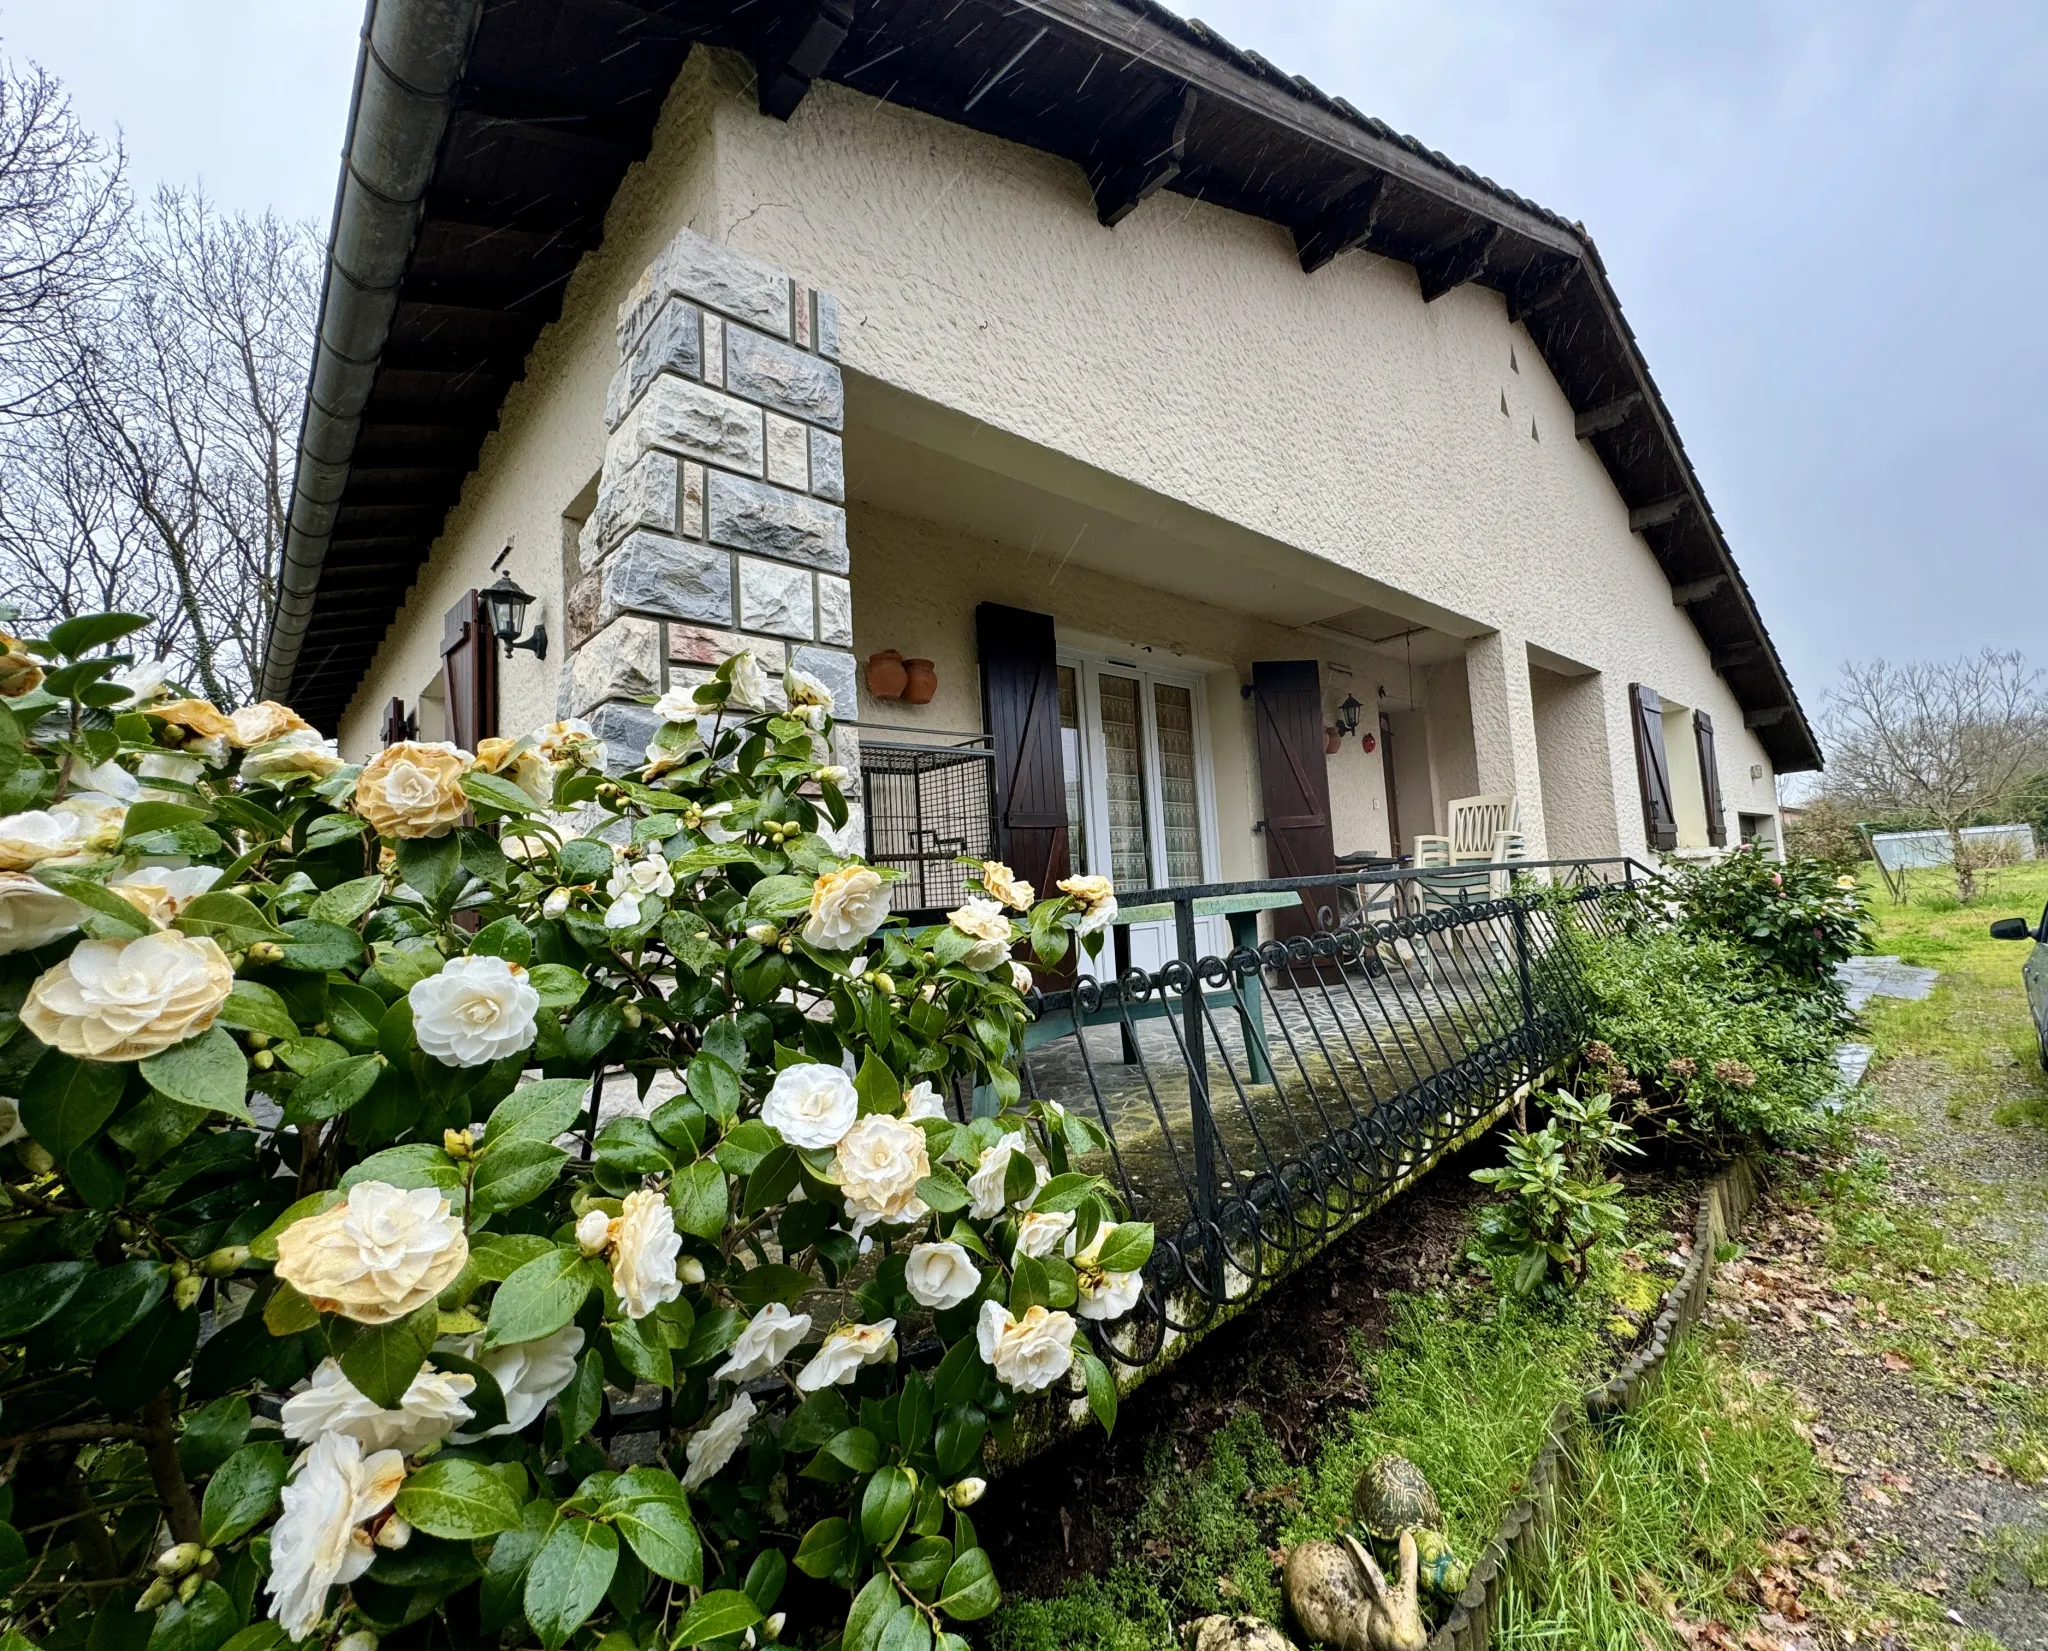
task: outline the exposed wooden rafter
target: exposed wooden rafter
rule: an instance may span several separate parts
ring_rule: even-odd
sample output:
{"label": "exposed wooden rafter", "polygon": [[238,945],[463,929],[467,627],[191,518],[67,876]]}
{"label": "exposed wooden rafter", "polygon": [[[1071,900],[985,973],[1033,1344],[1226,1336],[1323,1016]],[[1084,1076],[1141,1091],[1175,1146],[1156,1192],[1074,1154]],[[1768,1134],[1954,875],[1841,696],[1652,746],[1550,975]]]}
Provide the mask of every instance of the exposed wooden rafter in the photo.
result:
{"label": "exposed wooden rafter", "polygon": [[1415,265],[1424,302],[1432,302],[1457,287],[1477,279],[1485,272],[1488,257],[1503,234],[1502,226],[1492,223],[1482,223],[1434,245],[1416,256]]}
{"label": "exposed wooden rafter", "polygon": [[1392,192],[1386,186],[1386,174],[1374,172],[1347,186],[1310,221],[1292,229],[1300,263],[1305,273],[1313,273],[1345,252],[1368,243]]}
{"label": "exposed wooden rafter", "polygon": [[1775,727],[1792,714],[1792,707],[1782,705],[1744,713],[1744,727],[1754,730]]}
{"label": "exposed wooden rafter", "polygon": [[1679,493],[1631,509],[1629,519],[1630,532],[1638,532],[1670,523],[1680,516],[1692,503],[1691,494]]}
{"label": "exposed wooden rafter", "polygon": [[1575,415],[1575,437],[1582,439],[1621,426],[1645,404],[1641,391],[1630,391],[1598,406],[1579,412]]}
{"label": "exposed wooden rafter", "polygon": [[1123,125],[1099,139],[1086,170],[1099,221],[1106,227],[1114,227],[1148,198],[1170,184],[1181,174],[1189,129],[1199,101],[1192,87],[1169,86],[1162,95],[1144,106]]}
{"label": "exposed wooden rafter", "polygon": [[796,4],[786,6],[769,19],[753,52],[761,113],[786,121],[792,116],[816,78],[823,74],[849,33],[853,20],[853,0],[801,0]]}
{"label": "exposed wooden rafter", "polygon": [[1725,574],[1715,574],[1699,580],[1672,586],[1672,601],[1675,606],[1685,607],[1707,600],[1729,585],[1729,577]]}
{"label": "exposed wooden rafter", "polygon": [[1745,641],[1711,651],[1710,658],[1712,668],[1719,673],[1763,662],[1767,656],[1763,645],[1757,641]]}

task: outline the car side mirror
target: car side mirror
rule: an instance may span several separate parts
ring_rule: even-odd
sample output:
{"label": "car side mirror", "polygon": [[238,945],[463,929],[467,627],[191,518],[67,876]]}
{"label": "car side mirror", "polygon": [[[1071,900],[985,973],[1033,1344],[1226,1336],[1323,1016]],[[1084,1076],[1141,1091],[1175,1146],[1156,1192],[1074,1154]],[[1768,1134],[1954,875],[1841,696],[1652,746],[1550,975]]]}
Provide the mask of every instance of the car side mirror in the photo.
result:
{"label": "car side mirror", "polygon": [[2025,940],[2034,938],[2034,932],[2023,918],[2007,918],[1994,921],[1989,928],[1990,937],[1999,940]]}

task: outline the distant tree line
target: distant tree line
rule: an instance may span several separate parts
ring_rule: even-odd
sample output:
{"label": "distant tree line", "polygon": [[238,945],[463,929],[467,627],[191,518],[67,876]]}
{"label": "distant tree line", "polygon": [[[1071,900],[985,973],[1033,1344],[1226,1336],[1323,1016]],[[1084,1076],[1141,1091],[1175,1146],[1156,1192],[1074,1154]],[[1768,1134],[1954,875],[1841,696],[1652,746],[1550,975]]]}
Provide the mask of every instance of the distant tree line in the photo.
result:
{"label": "distant tree line", "polygon": [[124,150],[84,128],[60,82],[36,66],[0,60],[0,590],[31,634],[65,617],[111,609],[162,616],[137,642],[137,652],[174,661],[178,678],[220,705],[242,703],[252,689],[269,625],[288,515],[292,464],[315,323],[320,238],[311,225],[220,210],[197,189],[163,188],[140,200],[129,186]]}

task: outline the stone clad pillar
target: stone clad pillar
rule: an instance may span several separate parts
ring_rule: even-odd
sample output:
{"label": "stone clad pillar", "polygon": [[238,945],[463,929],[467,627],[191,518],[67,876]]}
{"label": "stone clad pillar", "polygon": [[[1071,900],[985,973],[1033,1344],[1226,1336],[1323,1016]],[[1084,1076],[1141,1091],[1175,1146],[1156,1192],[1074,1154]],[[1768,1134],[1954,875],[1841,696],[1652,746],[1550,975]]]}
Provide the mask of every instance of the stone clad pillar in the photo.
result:
{"label": "stone clad pillar", "polygon": [[[657,721],[636,699],[702,681],[728,654],[751,648],[776,685],[790,663],[826,684],[843,718],[857,715],[842,459],[843,394],[835,300],[740,252],[687,230],[665,248],[622,305],[617,329],[621,360],[607,397],[608,440],[596,504],[579,540],[580,576],[565,601],[569,653],[560,689],[560,715],[587,717],[612,750],[614,768],[636,765]],[[835,736],[835,760],[857,768],[857,739],[849,728]]]}
{"label": "stone clad pillar", "polygon": [[1549,859],[1535,717],[1525,640],[1499,631],[1470,641],[1465,653],[1479,794],[1514,793],[1518,799],[1521,828],[1529,860]]}

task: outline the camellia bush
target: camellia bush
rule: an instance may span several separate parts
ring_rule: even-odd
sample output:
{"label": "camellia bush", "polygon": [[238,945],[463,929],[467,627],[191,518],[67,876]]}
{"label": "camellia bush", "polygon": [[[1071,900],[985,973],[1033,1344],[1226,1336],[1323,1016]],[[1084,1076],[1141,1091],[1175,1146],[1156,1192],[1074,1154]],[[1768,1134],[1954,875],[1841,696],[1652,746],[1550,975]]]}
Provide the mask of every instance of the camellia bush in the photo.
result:
{"label": "camellia bush", "polygon": [[664,721],[640,768],[613,779],[587,725],[564,721],[520,740],[392,745],[358,768],[281,704],[222,711],[112,650],[144,620],[101,614],[24,641],[0,632],[0,1541],[0,1599],[13,1637],[90,1651],[266,1651],[277,1645],[742,1646],[837,1643],[848,1651],[933,1651],[998,1604],[998,1584],[971,1521],[986,1455],[1030,1394],[1070,1393],[1112,1427],[1117,1391],[1093,1341],[1138,1302],[1153,1237],[1083,1168],[1104,1142],[1083,1119],[1019,1094],[1025,951],[1047,966],[1099,941],[1116,908],[1107,882],[1077,877],[1043,900],[992,861],[945,925],[911,929],[888,919],[888,875],[839,850],[847,775],[829,761],[830,695],[797,671],[775,686],[745,653],[656,706]]}

